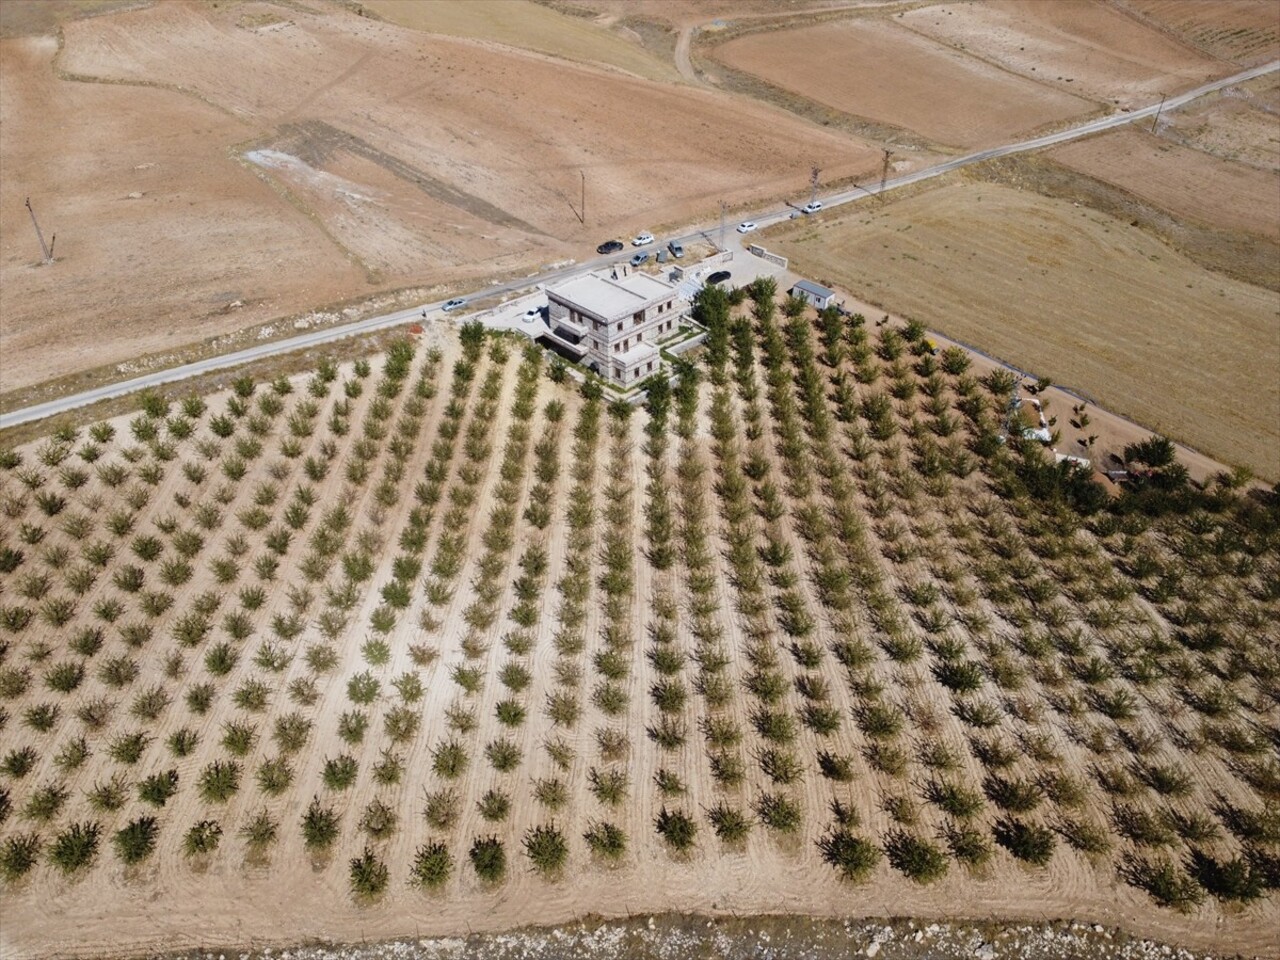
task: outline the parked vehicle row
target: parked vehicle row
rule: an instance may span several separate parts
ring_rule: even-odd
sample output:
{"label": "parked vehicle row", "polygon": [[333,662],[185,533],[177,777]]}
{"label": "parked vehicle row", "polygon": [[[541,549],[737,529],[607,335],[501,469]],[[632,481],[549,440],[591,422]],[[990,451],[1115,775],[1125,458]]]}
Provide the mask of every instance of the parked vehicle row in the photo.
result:
{"label": "parked vehicle row", "polygon": [[[664,249],[660,250],[657,256],[658,262],[665,262],[668,252],[672,258],[681,259],[684,255],[684,247],[678,240],[670,240]],[[615,239],[604,242],[597,247],[597,253],[601,255],[609,255],[621,252],[624,248],[624,244],[620,241]],[[646,231],[637,235],[631,242],[632,246],[639,247],[648,246],[656,243],[653,233]],[[631,266],[638,266],[650,259],[650,253],[646,251],[638,251],[629,261]]]}

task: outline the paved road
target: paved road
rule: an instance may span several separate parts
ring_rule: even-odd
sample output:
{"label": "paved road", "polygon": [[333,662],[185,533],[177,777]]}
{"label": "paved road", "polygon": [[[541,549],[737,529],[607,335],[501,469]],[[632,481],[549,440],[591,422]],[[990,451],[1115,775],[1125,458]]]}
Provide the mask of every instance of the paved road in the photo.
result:
{"label": "paved road", "polygon": [[[274,355],[321,345],[363,333],[395,327],[439,310],[437,302],[329,329],[318,330],[96,388],[59,399],[0,414],[0,429],[50,417],[82,406],[225,369]],[[1154,103],[1148,107],[1109,116],[1035,139],[976,152],[887,181],[883,189],[888,191],[937,176],[985,160],[1044,148],[1128,124],[1154,115],[1162,106]],[[610,257],[601,257],[530,277],[519,278],[477,292],[471,299],[485,298],[525,289],[538,284],[550,284],[629,257],[630,250]],[[1280,59],[1166,99],[1162,110],[1173,110],[1201,96],[1280,69]],[[846,204],[880,192],[879,182],[822,198],[825,209]],[[761,213],[749,217],[762,227],[790,218],[796,208],[788,207]],[[715,228],[708,226],[676,239],[686,243],[709,237]]]}

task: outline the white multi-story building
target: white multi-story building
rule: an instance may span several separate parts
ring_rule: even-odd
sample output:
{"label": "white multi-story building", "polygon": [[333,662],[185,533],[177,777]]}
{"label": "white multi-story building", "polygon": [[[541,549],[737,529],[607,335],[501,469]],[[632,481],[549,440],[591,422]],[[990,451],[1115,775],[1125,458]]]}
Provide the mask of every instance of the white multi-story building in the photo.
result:
{"label": "white multi-story building", "polygon": [[661,365],[658,341],[667,338],[677,330],[685,305],[674,286],[660,279],[641,272],[612,272],[587,274],[546,289],[548,304],[547,324],[554,339],[577,355],[582,363],[602,376],[621,384],[631,385],[658,371]]}

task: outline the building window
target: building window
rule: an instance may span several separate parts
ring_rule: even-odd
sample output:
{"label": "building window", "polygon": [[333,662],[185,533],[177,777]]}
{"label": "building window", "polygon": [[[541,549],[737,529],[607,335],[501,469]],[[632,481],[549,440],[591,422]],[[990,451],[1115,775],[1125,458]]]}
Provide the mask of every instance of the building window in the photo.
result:
{"label": "building window", "polygon": [[646,372],[651,372],[653,369],[653,361],[650,361],[647,366]]}
{"label": "building window", "polygon": [[623,328],[623,322],[622,323],[621,321],[617,323],[616,332],[621,332]]}
{"label": "building window", "polygon": [[644,311],[640,311],[633,314],[633,325],[638,325],[643,322],[644,318]]}

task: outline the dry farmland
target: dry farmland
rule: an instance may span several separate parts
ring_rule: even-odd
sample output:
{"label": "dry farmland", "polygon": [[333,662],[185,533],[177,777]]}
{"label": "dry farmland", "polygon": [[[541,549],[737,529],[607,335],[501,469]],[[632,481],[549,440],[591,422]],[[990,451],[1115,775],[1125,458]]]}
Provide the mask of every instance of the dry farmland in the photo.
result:
{"label": "dry farmland", "polygon": [[1267,0],[1200,0],[1194,4],[1178,0],[1116,0],[1118,8],[1130,11],[1213,56],[1244,64],[1264,62],[1280,53],[1280,22],[1273,4]]}
{"label": "dry farmland", "polygon": [[878,210],[866,208],[839,219],[788,226],[769,245],[790,257],[803,274],[829,279],[862,299],[984,349],[997,357],[1077,390],[1107,408],[1172,435],[1226,462],[1247,464],[1266,477],[1280,477],[1280,388],[1273,372],[1280,367],[1276,293],[1235,281],[1197,266],[1149,234],[1090,208],[996,185],[969,182],[946,185]]}
{"label": "dry farmland", "polygon": [[[845,113],[907,130],[936,142],[955,147],[976,147],[1004,143],[1039,127],[1085,117],[1094,110],[1094,105],[1076,96],[1010,74],[965,53],[943,45],[888,20],[865,18],[752,34],[730,40],[713,48],[713,56],[724,64]],[[947,97],[936,95],[945,88]]]}
{"label": "dry farmland", "polygon": [[732,314],[713,299],[703,315],[714,333],[704,359],[639,411],[557,380],[540,355],[478,330],[397,343],[375,363],[322,364],[311,377],[258,383],[249,374],[211,398],[143,396],[139,414],[46,438],[0,458],[0,870],[6,890],[5,955],[85,954],[454,932],[654,910],[941,916],[1080,916],[1206,950],[1267,952],[1277,923],[1277,665],[1272,630],[1279,600],[1275,512],[1224,488],[1208,503],[1153,517],[1058,483],[1033,446],[1019,455],[994,440],[1014,379],[973,375],[963,350],[927,356],[920,332],[785,309],[764,289]]}
{"label": "dry farmland", "polygon": [[1261,169],[1227,160],[1156,137],[1144,131],[1129,129],[1055,148],[1048,156],[1078,171],[1114,184],[1178,216],[1222,229],[1251,233],[1273,240],[1280,240],[1280,169]]}

